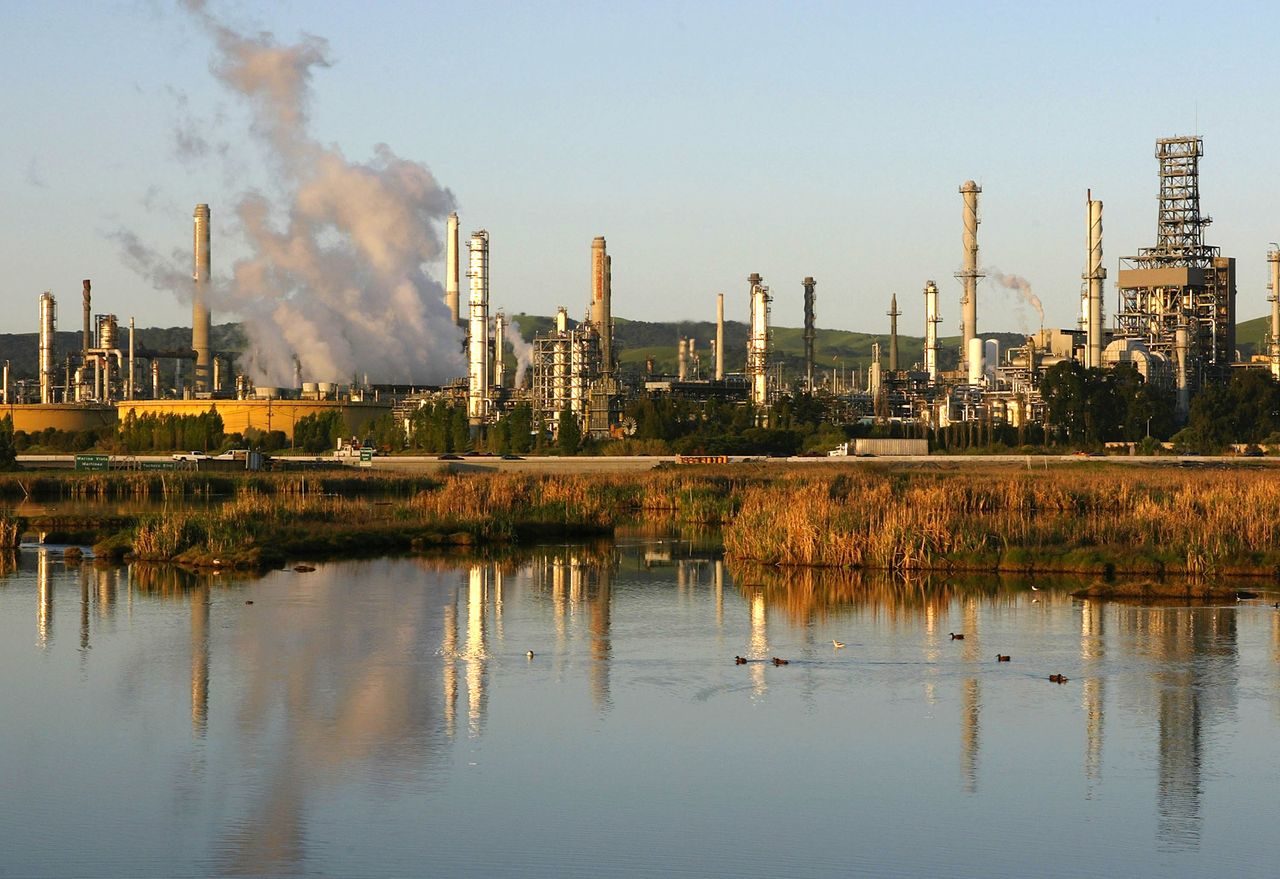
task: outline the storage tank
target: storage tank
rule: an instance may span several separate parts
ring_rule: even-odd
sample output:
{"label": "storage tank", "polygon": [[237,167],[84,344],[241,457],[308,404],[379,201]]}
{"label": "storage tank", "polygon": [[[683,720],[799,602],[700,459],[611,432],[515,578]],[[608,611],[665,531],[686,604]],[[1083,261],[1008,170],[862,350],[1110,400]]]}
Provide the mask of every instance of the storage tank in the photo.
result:
{"label": "storage tank", "polygon": [[983,368],[984,346],[983,340],[979,338],[968,338],[966,357],[968,385],[980,385],[983,380]]}

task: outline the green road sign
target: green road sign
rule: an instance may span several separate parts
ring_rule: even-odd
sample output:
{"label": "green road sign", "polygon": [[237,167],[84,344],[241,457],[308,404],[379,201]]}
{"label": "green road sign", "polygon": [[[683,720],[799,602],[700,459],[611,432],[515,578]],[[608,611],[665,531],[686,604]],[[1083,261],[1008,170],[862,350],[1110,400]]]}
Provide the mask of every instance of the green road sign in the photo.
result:
{"label": "green road sign", "polygon": [[88,454],[75,455],[75,470],[80,471],[105,471],[109,470],[110,460],[110,455]]}

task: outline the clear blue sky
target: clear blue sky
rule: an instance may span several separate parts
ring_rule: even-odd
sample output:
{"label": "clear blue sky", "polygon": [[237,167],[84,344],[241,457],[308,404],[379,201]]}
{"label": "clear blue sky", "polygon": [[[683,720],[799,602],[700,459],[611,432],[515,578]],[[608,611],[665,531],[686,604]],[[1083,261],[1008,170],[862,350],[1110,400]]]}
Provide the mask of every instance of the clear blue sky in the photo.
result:
{"label": "clear blue sky", "polygon": [[[1274,8],[1267,4],[943,3],[219,3],[212,11],[239,29],[268,30],[289,44],[305,32],[327,38],[335,64],[316,73],[312,131],[361,160],[380,142],[426,165],[456,197],[464,233],[483,226],[491,233],[493,303],[514,311],[582,313],[589,298],[590,238],[606,234],[613,259],[616,316],[644,319],[712,318],[715,292],[726,291],[730,318],[746,318],[746,275],[759,270],[774,290],[776,324],[800,323],[802,276],[817,277],[819,326],[881,332],[890,292],[897,292],[905,332],[920,333],[924,280],[938,279],[947,334],[959,324],[960,182],[972,177],[984,185],[981,263],[1029,278],[1055,325],[1073,324],[1084,257],[1084,191],[1105,200],[1106,265],[1154,241],[1157,137],[1198,131],[1206,140],[1201,189],[1212,242],[1238,258],[1241,319],[1265,313],[1265,251],[1280,235]],[[168,2],[85,3],[56,1],[7,3],[1,40],[0,241],[5,304],[0,331],[35,331],[39,291],[58,294],[64,330],[77,325],[79,280],[94,278],[96,307],[148,325],[186,324],[188,307],[152,290],[122,262],[112,231],[129,228],[159,250],[189,249],[192,205],[203,200],[214,207],[214,274],[225,273],[239,249],[227,207],[262,174],[241,108],[210,75],[211,42],[189,17]],[[980,292],[979,326],[988,331],[1031,328],[1031,314],[988,284]],[[174,131],[189,117],[208,141],[229,143],[228,157],[199,168],[176,157]]]}

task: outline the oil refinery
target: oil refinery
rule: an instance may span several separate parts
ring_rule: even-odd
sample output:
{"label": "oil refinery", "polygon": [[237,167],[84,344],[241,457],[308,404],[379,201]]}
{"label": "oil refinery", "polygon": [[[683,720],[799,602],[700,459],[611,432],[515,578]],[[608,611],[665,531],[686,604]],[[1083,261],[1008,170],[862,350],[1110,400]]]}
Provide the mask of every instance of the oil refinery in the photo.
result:
{"label": "oil refinery", "polygon": [[[4,367],[3,404],[18,431],[102,429],[132,414],[198,414],[216,408],[229,432],[280,430],[291,436],[294,423],[305,416],[339,409],[353,433],[378,416],[393,412],[407,421],[416,408],[443,400],[464,407],[473,436],[522,403],[530,407],[533,430],[553,439],[568,418],[591,438],[625,437],[636,427],[623,415],[627,402],[645,394],[749,405],[759,420],[779,398],[803,393],[841,399],[856,416],[935,428],[968,422],[1016,426],[1043,421],[1040,379],[1055,364],[1073,361],[1090,370],[1132,365],[1150,385],[1171,396],[1183,420],[1197,390],[1224,383],[1236,369],[1261,369],[1280,379],[1280,249],[1268,252],[1270,327],[1260,353],[1245,361],[1236,349],[1236,261],[1206,241],[1199,185],[1201,137],[1165,137],[1156,142],[1159,187],[1155,243],[1119,260],[1111,322],[1105,316],[1107,270],[1103,251],[1103,202],[1087,190],[1082,206],[1084,229],[1079,318],[1075,327],[1040,329],[1002,352],[999,340],[982,336],[978,305],[979,283],[987,274],[979,258],[982,186],[971,179],[960,185],[959,343],[955,370],[944,370],[939,325],[945,319],[938,282],[922,276],[923,344],[914,352],[900,347],[897,295],[888,298],[887,364],[877,343],[863,380],[852,386],[818,368],[816,310],[818,281],[808,275],[795,285],[804,305],[802,369],[785,371],[775,353],[770,308],[783,289],[751,271],[739,294],[714,293],[714,338],[676,338],[675,374],[620,363],[615,331],[611,258],[605,236],[595,237],[583,259],[591,282],[580,321],[564,306],[528,340],[504,312],[491,309],[490,248],[502,245],[481,228],[466,239],[466,303],[462,303],[459,217],[450,213],[445,226],[444,304],[461,340],[467,373],[439,386],[314,382],[297,369],[292,387],[256,386],[242,367],[240,352],[216,350],[211,341],[210,283],[213,276],[209,205],[199,203],[193,213],[192,325],[190,348],[158,349],[135,344],[135,319],[94,312],[91,280],[83,280],[81,343],[73,350],[56,350],[58,303],[53,291],[39,295],[37,377],[11,381],[9,364]],[[745,350],[725,350],[725,295],[742,296],[749,315]]]}

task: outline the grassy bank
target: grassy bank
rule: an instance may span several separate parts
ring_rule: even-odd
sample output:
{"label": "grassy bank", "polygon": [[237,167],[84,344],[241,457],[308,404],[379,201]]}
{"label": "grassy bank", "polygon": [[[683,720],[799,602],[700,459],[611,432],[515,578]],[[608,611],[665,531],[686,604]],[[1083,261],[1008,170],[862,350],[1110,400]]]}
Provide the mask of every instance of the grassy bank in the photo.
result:
{"label": "grassy bank", "polygon": [[725,530],[726,550],[737,557],[775,565],[828,566],[899,571],[987,571],[1200,576],[1275,575],[1280,571],[1280,480],[1265,472],[1215,472],[1211,474],[1065,469],[1012,474],[1005,472],[930,473],[886,470],[849,472],[829,478],[794,476],[745,490],[740,512]]}
{"label": "grassy bank", "polygon": [[[892,571],[999,571],[1024,574],[1065,573],[1114,576],[1219,578],[1232,575],[1276,577],[1280,570],[1280,479],[1266,471],[1137,470],[1085,465],[1019,472],[1000,467],[938,470],[864,465],[810,469],[744,464],[702,469],[671,467],[641,473],[561,475],[514,473],[449,474],[430,478],[392,475],[81,474],[61,477],[86,497],[155,497],[135,492],[158,490],[179,498],[223,494],[226,502],[194,510],[133,516],[62,517],[25,525],[50,533],[94,538],[102,555],[208,564],[261,566],[292,558],[395,552],[436,545],[506,545],[610,533],[621,522],[722,526],[726,551],[737,560],[767,565]],[[0,540],[25,526],[13,520],[8,532],[0,521]]]}

